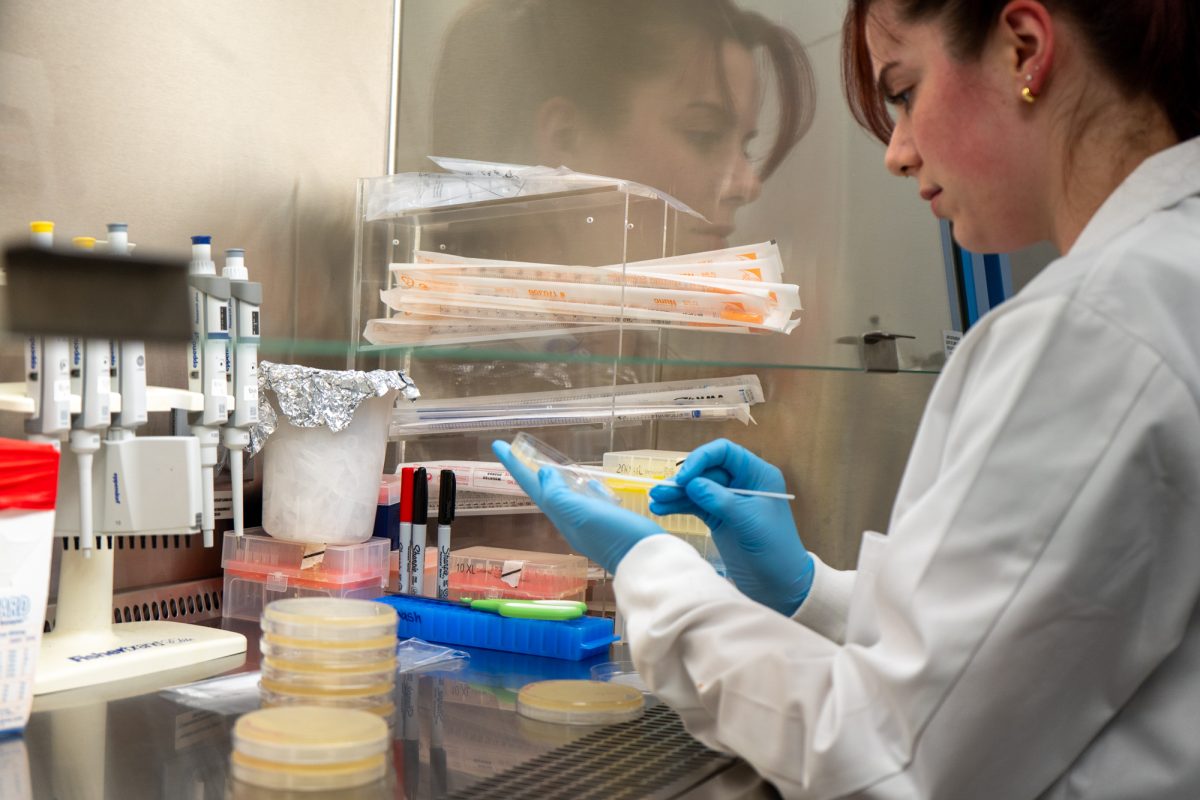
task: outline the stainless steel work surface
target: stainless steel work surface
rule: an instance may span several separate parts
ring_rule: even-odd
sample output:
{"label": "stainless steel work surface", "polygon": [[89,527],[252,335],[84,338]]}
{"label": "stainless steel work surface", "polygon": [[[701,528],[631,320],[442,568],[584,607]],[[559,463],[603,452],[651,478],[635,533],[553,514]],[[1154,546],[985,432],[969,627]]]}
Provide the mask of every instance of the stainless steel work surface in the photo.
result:
{"label": "stainless steel work surface", "polygon": [[642,721],[603,728],[545,723],[519,716],[515,711],[516,692],[528,682],[556,678],[589,678],[591,666],[611,659],[608,655],[577,662],[474,649],[461,668],[398,676],[391,770],[385,780],[354,792],[290,794],[247,787],[230,778],[231,729],[238,715],[258,706],[255,696],[231,691],[207,703],[183,702],[165,688],[218,676],[236,676],[258,668],[257,625],[226,619],[222,626],[248,635],[248,653],[156,676],[38,697],[24,738],[0,742],[0,795],[6,800],[77,800],[160,798],[199,800],[235,798],[403,798],[514,797],[757,798],[778,796],[742,762],[707,750],[683,731],[676,714],[652,698]]}

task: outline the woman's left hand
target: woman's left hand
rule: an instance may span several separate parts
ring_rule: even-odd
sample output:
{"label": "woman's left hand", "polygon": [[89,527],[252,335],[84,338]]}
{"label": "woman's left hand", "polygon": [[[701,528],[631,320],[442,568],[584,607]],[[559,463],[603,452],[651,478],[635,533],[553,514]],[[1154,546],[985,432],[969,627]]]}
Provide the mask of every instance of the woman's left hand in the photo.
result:
{"label": "woman's left hand", "polygon": [[536,475],[512,454],[508,443],[496,440],[491,449],[520,485],[563,535],[574,551],[581,553],[615,574],[618,564],[632,547],[646,537],[665,532],[651,520],[624,509],[613,503],[576,492],[567,485],[558,471],[550,467],[543,467]]}

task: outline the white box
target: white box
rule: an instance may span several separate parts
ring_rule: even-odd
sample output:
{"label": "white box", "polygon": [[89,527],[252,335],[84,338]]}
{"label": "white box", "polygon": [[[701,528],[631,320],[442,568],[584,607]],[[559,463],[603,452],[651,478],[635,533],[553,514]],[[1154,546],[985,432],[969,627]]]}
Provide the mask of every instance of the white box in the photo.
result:
{"label": "white box", "polygon": [[0,510],[0,734],[22,731],[28,719],[34,694],[34,679],[42,637],[48,593],[55,511],[29,511],[22,509]]}

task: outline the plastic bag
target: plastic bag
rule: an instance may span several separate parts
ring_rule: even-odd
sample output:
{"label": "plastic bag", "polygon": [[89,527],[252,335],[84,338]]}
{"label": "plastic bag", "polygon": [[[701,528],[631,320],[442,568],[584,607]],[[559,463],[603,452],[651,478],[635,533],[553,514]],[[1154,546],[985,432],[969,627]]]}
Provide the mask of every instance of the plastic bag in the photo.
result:
{"label": "plastic bag", "polygon": [[400,642],[397,646],[397,672],[401,673],[433,670],[450,670],[461,669],[469,658],[469,653],[443,646],[429,643],[417,638],[410,638]]}

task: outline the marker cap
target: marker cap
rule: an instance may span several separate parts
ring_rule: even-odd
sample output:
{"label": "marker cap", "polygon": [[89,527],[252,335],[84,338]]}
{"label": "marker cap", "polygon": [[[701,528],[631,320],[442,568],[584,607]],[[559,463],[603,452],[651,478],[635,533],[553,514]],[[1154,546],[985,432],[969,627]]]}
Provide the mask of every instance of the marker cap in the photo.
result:
{"label": "marker cap", "polygon": [[456,476],[453,470],[441,470],[440,476],[438,521],[438,525],[448,525],[453,521],[455,514],[456,490]]}
{"label": "marker cap", "polygon": [[428,516],[428,481],[427,472],[424,467],[419,467],[414,470],[412,486],[412,524],[427,524]]}
{"label": "marker cap", "polygon": [[399,518],[400,522],[407,522],[411,523],[412,519],[413,499],[413,490],[412,492],[414,468],[410,467],[402,468],[400,486],[400,503]]}

